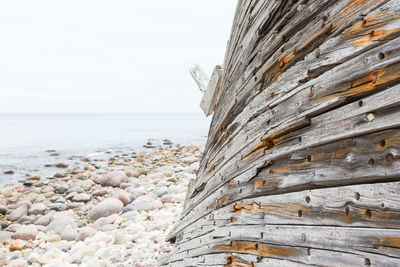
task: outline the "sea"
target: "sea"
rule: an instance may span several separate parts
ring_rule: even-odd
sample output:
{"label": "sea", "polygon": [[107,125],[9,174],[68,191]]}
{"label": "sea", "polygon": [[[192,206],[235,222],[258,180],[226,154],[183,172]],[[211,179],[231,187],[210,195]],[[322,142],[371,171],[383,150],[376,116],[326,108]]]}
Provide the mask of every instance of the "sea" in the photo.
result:
{"label": "sea", "polygon": [[[138,153],[151,150],[142,146],[150,140],[157,148],[165,146],[163,140],[168,139],[176,145],[187,145],[191,144],[204,145],[206,141],[211,119],[206,117],[202,114],[0,114],[0,187],[9,184],[15,184],[20,182],[30,175],[39,175],[43,178],[52,176],[57,172],[62,172],[76,168],[83,168],[87,163],[88,159],[103,167],[108,163],[106,159],[117,153]],[[69,166],[65,169],[60,169],[54,166],[60,162]],[[4,174],[10,171],[14,174]]]}

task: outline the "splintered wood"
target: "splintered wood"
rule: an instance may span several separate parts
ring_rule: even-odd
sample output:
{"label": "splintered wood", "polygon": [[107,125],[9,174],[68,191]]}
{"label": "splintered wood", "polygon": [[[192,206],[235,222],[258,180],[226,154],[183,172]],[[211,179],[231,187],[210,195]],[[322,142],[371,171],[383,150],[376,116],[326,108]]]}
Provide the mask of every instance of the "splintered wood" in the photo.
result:
{"label": "splintered wood", "polygon": [[240,0],[238,4],[219,86],[220,96],[214,112],[206,147],[196,180],[192,182],[181,218],[167,238],[175,244],[172,252],[160,260],[160,265],[175,266],[359,266],[400,266],[400,0],[345,0],[331,1],[313,0],[287,1],[265,0]]}

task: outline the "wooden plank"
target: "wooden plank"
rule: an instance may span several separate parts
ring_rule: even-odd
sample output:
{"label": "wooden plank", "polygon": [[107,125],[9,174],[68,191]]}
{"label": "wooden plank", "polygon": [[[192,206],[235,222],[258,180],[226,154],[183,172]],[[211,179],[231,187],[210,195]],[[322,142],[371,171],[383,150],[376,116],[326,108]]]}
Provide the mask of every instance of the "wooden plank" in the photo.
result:
{"label": "wooden plank", "polygon": [[400,208],[400,0],[278,1],[240,0],[238,6],[224,60],[224,70],[219,84],[220,96],[215,108],[207,143],[196,179],[190,185],[181,218],[166,238],[175,242],[174,248],[162,264],[173,266],[368,266],[400,266],[400,229],[398,225]]}

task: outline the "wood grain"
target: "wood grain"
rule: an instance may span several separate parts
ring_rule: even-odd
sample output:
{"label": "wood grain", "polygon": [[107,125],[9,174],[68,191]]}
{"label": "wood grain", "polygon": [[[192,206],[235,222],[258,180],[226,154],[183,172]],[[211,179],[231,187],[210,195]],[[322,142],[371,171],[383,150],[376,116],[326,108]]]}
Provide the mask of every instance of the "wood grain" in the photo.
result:
{"label": "wood grain", "polygon": [[222,76],[218,83],[219,93],[212,120],[207,143],[196,179],[190,184],[180,220],[171,230],[167,239],[175,243],[173,251],[160,260],[161,265],[180,266],[400,266],[400,124],[400,0],[346,0],[330,1],[314,0],[288,1],[266,0],[239,0],[224,60]]}

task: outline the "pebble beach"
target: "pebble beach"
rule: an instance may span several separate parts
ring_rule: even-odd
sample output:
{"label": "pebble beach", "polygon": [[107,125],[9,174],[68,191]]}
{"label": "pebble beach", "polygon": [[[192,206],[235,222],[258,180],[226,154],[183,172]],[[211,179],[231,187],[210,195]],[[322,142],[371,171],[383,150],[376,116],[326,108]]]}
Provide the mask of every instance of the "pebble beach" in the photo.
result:
{"label": "pebble beach", "polygon": [[56,173],[51,177],[27,176],[21,184],[6,186],[0,189],[0,266],[25,267],[23,266],[46,267],[77,266],[89,267],[106,266],[157,266],[158,258],[171,250],[171,244],[165,241],[165,236],[179,218],[183,205],[188,183],[195,178],[203,148],[195,145],[181,146],[170,143],[166,140],[166,146],[155,148],[150,141],[145,146],[149,152],[122,152],[109,154],[106,168],[100,168],[95,161],[89,161],[84,167]]}

